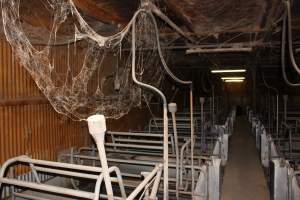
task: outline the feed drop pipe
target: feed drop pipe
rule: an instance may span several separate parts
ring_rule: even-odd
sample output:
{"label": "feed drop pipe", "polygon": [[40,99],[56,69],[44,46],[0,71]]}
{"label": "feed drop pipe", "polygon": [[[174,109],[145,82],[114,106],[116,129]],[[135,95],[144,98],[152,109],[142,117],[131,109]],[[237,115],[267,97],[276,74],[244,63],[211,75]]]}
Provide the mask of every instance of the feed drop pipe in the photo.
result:
{"label": "feed drop pipe", "polygon": [[290,58],[291,63],[296,72],[300,75],[300,70],[296,63],[293,51],[293,47],[292,42],[293,41],[292,34],[292,23],[291,8],[291,4],[289,0],[286,0],[285,3],[286,4],[287,18],[288,23],[287,24],[288,30],[287,34],[288,38],[288,46]]}
{"label": "feed drop pipe", "polygon": [[201,142],[201,146],[203,149],[204,152],[206,148],[205,144],[205,140],[204,125],[204,103],[205,99],[204,97],[200,97],[201,113],[201,135],[202,133]]}
{"label": "feed drop pipe", "polygon": [[[159,39],[159,33],[157,24],[155,19],[152,13],[149,13],[153,22],[155,28],[157,44],[158,52],[163,66],[168,75],[176,82],[183,85],[189,85],[190,90],[189,94],[190,98],[190,108],[191,128],[191,162],[192,170],[191,168],[192,178],[192,189],[191,191],[193,195],[193,193],[195,185],[194,168],[194,141],[195,143],[194,134],[194,126],[193,107],[193,85],[192,81],[184,81],[175,76],[172,72],[167,65],[162,53],[162,52]],[[157,16],[161,17],[160,15]]]}
{"label": "feed drop pipe", "polygon": [[111,178],[109,174],[109,171],[107,161],[104,144],[106,127],[105,117],[102,115],[93,115],[87,118],[87,119],[89,131],[91,135],[96,143],[97,146],[100,159],[101,166],[102,168],[102,172],[105,184],[107,195],[108,200],[113,200],[113,191],[111,182]]}
{"label": "feed drop pipe", "polygon": [[174,139],[175,145],[176,163],[176,197],[178,200],[179,196],[179,163],[179,152],[178,139],[177,128],[176,121],[176,117],[175,113],[177,112],[177,107],[176,103],[169,103],[168,107],[170,112],[172,116],[173,125]]}
{"label": "feed drop pipe", "polygon": [[277,93],[276,98],[276,130],[277,140],[279,136],[279,96]]}
{"label": "feed drop pipe", "polygon": [[[287,0],[286,3],[286,9],[283,15],[282,33],[281,44],[281,68],[283,76],[283,78],[285,82],[288,86],[295,87],[300,86],[300,83],[291,83],[288,79],[285,69],[286,68],[285,61],[285,51],[286,41],[286,37],[288,37],[288,47],[291,61],[294,68],[298,73],[299,71],[299,69],[295,61],[292,49],[292,39],[291,20],[291,15],[290,4]],[[287,19],[288,21],[288,36],[287,33]]]}
{"label": "feed drop pipe", "polygon": [[286,123],[287,115],[287,107],[288,95],[283,95],[284,105],[284,123]]}
{"label": "feed drop pipe", "polygon": [[[135,69],[136,65],[136,30],[135,32],[136,26],[136,18],[135,18],[132,23],[132,50],[132,78],[134,82],[135,83],[141,87],[144,88],[148,89],[158,94],[161,98],[163,102],[163,125],[164,123],[163,133],[164,137],[163,138],[163,183],[164,192],[163,197],[164,200],[169,200],[168,189],[169,188],[168,183],[169,179],[168,174],[168,126],[167,105],[167,101],[165,95],[158,89],[157,88],[147,84],[141,82],[137,80],[136,75]],[[143,11],[147,13],[149,12]]]}
{"label": "feed drop pipe", "polygon": [[[161,96],[163,101],[163,105],[164,133],[164,199],[167,200],[168,198],[168,143],[167,139],[168,131],[167,103],[166,97],[161,91],[154,87],[150,85],[141,82],[136,79],[135,71],[136,57],[136,37],[135,30],[136,20],[136,16],[141,13],[144,12],[150,16],[154,25],[155,29],[157,46],[158,53],[162,64],[165,70],[170,77],[175,81],[181,84],[188,85],[190,86],[190,106],[191,112],[190,110],[191,116],[191,149],[192,181],[192,193],[193,193],[195,181],[194,178],[193,156],[194,148],[194,137],[193,104],[193,86],[191,81],[183,81],[176,77],[171,71],[168,67],[164,58],[162,52],[159,39],[159,33],[157,24],[155,18],[152,13],[153,12],[160,18],[168,23],[171,21],[167,17],[160,12],[158,10],[153,4],[149,5],[151,11],[147,11],[142,9],[136,14],[132,21],[132,77],[134,82],[138,85],[145,88],[153,91]],[[174,24],[171,24],[171,27],[175,29],[176,31],[181,30],[179,27]]]}
{"label": "feed drop pipe", "polygon": [[213,84],[212,89],[212,126],[214,126],[215,122],[215,104],[214,106],[215,102],[214,103],[215,100],[215,89],[214,91],[215,88]]}

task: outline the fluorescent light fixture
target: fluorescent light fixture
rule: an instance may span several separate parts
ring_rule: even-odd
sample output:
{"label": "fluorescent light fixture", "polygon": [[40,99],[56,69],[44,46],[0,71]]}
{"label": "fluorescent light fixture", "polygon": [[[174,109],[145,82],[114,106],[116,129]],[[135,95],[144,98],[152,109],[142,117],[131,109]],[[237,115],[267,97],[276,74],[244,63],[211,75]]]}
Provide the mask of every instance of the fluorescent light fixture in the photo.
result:
{"label": "fluorescent light fixture", "polygon": [[244,77],[221,77],[222,80],[243,80],[246,78]]}
{"label": "fluorescent light fixture", "polygon": [[242,72],[246,72],[246,69],[223,69],[221,70],[211,70],[211,73],[235,73]]}
{"label": "fluorescent light fixture", "polygon": [[225,80],[225,82],[243,82],[245,80],[241,79],[236,79],[232,80]]}
{"label": "fluorescent light fixture", "polygon": [[224,53],[241,52],[251,52],[253,50],[252,47],[223,47],[221,48],[194,48],[188,49],[186,50],[186,54],[201,53]]}

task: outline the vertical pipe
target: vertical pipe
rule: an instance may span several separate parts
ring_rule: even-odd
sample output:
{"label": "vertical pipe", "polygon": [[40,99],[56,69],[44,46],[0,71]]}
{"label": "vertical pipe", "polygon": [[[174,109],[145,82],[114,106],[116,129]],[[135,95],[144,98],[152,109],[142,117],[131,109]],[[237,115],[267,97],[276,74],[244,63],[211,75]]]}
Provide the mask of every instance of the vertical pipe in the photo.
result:
{"label": "vertical pipe", "polygon": [[287,105],[288,95],[283,95],[284,105],[284,123],[286,123],[287,113]]}
{"label": "vertical pipe", "polygon": [[214,126],[215,122],[214,109],[214,84],[212,87],[212,126]]}
{"label": "vertical pipe", "polygon": [[[164,191],[163,198],[164,200],[168,200],[169,198],[169,193],[168,187],[169,189],[168,178],[168,126],[167,105],[167,101],[165,96],[161,91],[154,87],[150,85],[141,82],[136,79],[135,64],[136,66],[136,36],[135,29],[136,19],[134,19],[132,23],[132,45],[131,49],[132,57],[132,78],[135,83],[140,86],[153,91],[159,95],[162,99],[163,103],[163,122],[164,126],[163,133],[164,137],[163,138],[163,164],[164,168],[163,179]],[[153,15],[151,15],[155,26],[156,32],[157,30],[157,26],[155,21]],[[157,45],[159,46],[159,41],[158,34],[157,37]],[[158,48],[159,54],[160,52],[161,48],[159,47]]]}
{"label": "vertical pipe", "polygon": [[175,145],[176,163],[176,197],[178,200],[179,196],[179,153],[178,140],[177,127],[176,122],[176,118],[175,114],[177,110],[177,106],[176,103],[170,103],[168,104],[169,112],[171,112],[173,124],[173,128],[174,138]]}
{"label": "vertical pipe", "polygon": [[204,136],[205,138],[204,131],[204,103],[205,99],[204,97],[200,97],[201,111],[201,135],[202,133],[201,142],[201,146],[203,149],[204,150],[205,150],[204,146],[205,144],[205,140]]}
{"label": "vertical pipe", "polygon": [[105,119],[103,115],[94,115],[92,116],[91,116],[87,119],[89,131],[95,141],[95,142],[97,146],[100,159],[101,167],[106,189],[107,195],[108,200],[113,200],[113,193],[110,175],[109,176],[109,171],[107,161],[104,144],[105,137],[106,125]]}
{"label": "vertical pipe", "polygon": [[269,134],[271,134],[271,98],[270,91],[269,89],[268,96],[268,122],[269,130]]}
{"label": "vertical pipe", "polygon": [[194,173],[194,125],[193,108],[193,84],[190,84],[190,110],[191,126],[191,166],[192,182],[192,190],[191,188],[192,195],[193,197],[194,191],[195,180]]}
{"label": "vertical pipe", "polygon": [[277,93],[276,98],[276,134],[278,140],[279,128],[279,96]]}

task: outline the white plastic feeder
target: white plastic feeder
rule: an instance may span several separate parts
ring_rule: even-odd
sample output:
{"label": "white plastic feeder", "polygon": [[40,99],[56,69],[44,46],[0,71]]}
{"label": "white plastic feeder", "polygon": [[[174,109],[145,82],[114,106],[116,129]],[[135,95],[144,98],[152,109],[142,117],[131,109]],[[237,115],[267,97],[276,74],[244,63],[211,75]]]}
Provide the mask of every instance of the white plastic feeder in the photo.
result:
{"label": "white plastic feeder", "polygon": [[93,115],[87,118],[88,125],[89,131],[96,143],[98,150],[101,164],[103,176],[106,188],[107,193],[107,197],[109,200],[113,200],[113,192],[111,183],[111,179],[109,173],[106,155],[104,143],[105,138],[106,126],[106,121],[104,116],[102,115],[96,114],[98,115]]}

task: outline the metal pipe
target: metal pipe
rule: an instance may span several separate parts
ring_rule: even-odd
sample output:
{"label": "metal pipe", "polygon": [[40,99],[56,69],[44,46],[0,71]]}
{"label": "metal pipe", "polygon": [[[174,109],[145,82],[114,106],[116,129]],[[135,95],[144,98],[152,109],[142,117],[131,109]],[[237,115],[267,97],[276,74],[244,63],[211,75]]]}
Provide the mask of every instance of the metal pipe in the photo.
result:
{"label": "metal pipe", "polygon": [[270,91],[268,91],[268,123],[269,133],[271,133],[271,98]]}
{"label": "metal pipe", "polygon": [[5,178],[0,178],[2,184],[7,184],[22,187],[31,189],[35,190],[39,190],[51,192],[53,193],[66,195],[80,197],[78,198],[94,199],[95,194],[90,192],[80,191],[72,189],[64,188],[59,187],[50,185],[40,184],[29,182]]}
{"label": "metal pipe", "polygon": [[[192,192],[193,194],[194,186],[194,172],[193,165],[194,143],[194,135],[193,108],[193,86],[192,81],[184,81],[175,76],[172,72],[167,65],[162,53],[162,52],[159,39],[159,33],[156,21],[153,15],[150,13],[155,29],[156,35],[157,45],[157,49],[163,66],[168,75],[175,81],[181,84],[188,85],[190,85],[190,102],[191,130],[191,155],[192,175]],[[155,9],[151,11],[154,11],[159,17],[163,17],[162,19],[168,23],[176,30],[176,24],[175,26],[169,23],[171,21],[167,19],[165,15],[161,15],[163,14],[157,9]],[[159,11],[160,13],[157,12]]]}
{"label": "metal pipe", "polygon": [[146,149],[161,150],[163,150],[163,147],[159,146],[141,145],[143,144],[139,145],[124,144],[112,143],[107,143],[104,145],[108,146],[117,147],[124,147],[133,148]]}
{"label": "metal pipe", "polygon": [[95,115],[88,117],[88,119],[87,119],[89,131],[95,142],[97,146],[102,169],[102,172],[104,179],[106,189],[108,200],[113,200],[113,191],[111,183],[111,179],[109,173],[104,143],[105,137],[106,126],[105,117],[102,115]]}
{"label": "metal pipe", "polygon": [[[126,194],[122,178],[121,173],[118,167],[113,166],[108,169],[108,173],[111,174],[109,173],[115,172],[117,176],[117,178],[115,182],[118,182],[119,184],[120,189],[121,193],[123,199],[126,199]],[[104,175],[102,172],[98,177],[96,182],[94,194],[95,194],[94,200],[99,200],[101,187],[102,181],[104,177]],[[107,198],[109,198],[108,196],[107,194]]]}
{"label": "metal pipe", "polygon": [[194,127],[193,110],[193,86],[191,83],[190,88],[190,107],[191,123],[191,162],[192,170],[191,168],[192,180],[192,190],[191,188],[192,196],[194,193],[195,184],[194,169],[194,141],[195,143],[194,138]]}
{"label": "metal pipe", "polygon": [[149,173],[147,177],[143,180],[130,195],[131,196],[128,196],[126,200],[134,200],[136,197],[142,190],[158,172],[160,169],[161,171],[163,166],[160,164],[156,167],[155,167],[153,171]]}
{"label": "metal pipe", "polygon": [[285,1],[287,13],[287,20],[288,30],[287,34],[288,38],[288,46],[290,58],[291,63],[296,72],[300,75],[300,70],[295,60],[294,53],[293,53],[292,30],[292,25],[291,8],[290,1],[288,0]]}
{"label": "metal pipe", "polygon": [[185,144],[181,147],[180,162],[180,186],[183,186],[183,158],[184,160],[183,155],[185,150],[190,143],[191,141],[191,139],[188,139]]}
{"label": "metal pipe", "polygon": [[129,136],[135,136],[150,137],[163,137],[163,134],[159,134],[143,133],[123,132],[117,132],[107,131],[106,135],[107,134],[114,135]]}
{"label": "metal pipe", "polygon": [[276,98],[276,135],[278,139],[279,133],[279,96],[277,93]]}
{"label": "metal pipe", "polygon": [[169,186],[168,185],[168,126],[167,105],[167,101],[165,95],[158,89],[150,85],[141,82],[137,80],[136,75],[135,69],[136,65],[136,34],[135,29],[136,23],[136,19],[133,20],[132,29],[132,78],[135,83],[140,86],[147,89],[151,90],[156,93],[162,98],[163,104],[163,110],[164,128],[164,132],[163,130],[164,135],[163,142],[164,140],[163,151],[163,155],[164,154],[163,158],[164,174],[164,200],[168,200],[169,199],[168,190]]}
{"label": "metal pipe", "polygon": [[205,143],[205,139],[204,126],[204,103],[205,99],[204,97],[200,97],[201,111],[201,135],[202,133],[201,142],[201,146],[203,150],[204,152],[205,150],[205,146],[204,148]]}
{"label": "metal pipe", "polygon": [[25,155],[20,156],[16,157],[15,157],[8,160],[2,165],[0,172],[0,178],[4,176],[5,170],[12,164],[16,162],[31,163],[37,165],[43,165],[51,167],[55,167],[69,169],[74,170],[87,171],[100,173],[102,172],[102,168],[89,166],[77,165],[78,164],[62,163],[42,160],[32,159]]}
{"label": "metal pipe", "polygon": [[287,117],[287,107],[288,95],[283,95],[284,105],[284,123],[286,123]]}
{"label": "metal pipe", "polygon": [[175,114],[177,110],[177,106],[176,103],[169,103],[168,108],[169,108],[169,112],[171,112],[173,122],[173,126],[174,138],[175,146],[176,164],[176,197],[178,200],[179,196],[179,179],[178,181],[179,175],[179,151],[178,140],[177,129],[176,122],[176,118]]}
{"label": "metal pipe", "polygon": [[[287,21],[288,13],[287,15],[288,9],[286,9],[283,15],[282,33],[281,44],[281,67],[283,78],[285,82],[288,86],[295,87],[300,86],[300,83],[292,83],[288,80],[287,75],[285,70],[286,66],[285,61],[285,53],[286,39],[287,35],[286,33]],[[288,42],[290,47],[292,41],[290,37],[289,38]],[[292,53],[294,52],[290,52],[290,54]]]}
{"label": "metal pipe", "polygon": [[[159,187],[160,182],[162,173],[162,169],[158,170],[158,171],[156,175],[155,181],[154,181],[150,196],[150,200],[154,200],[158,198],[156,198]],[[176,189],[176,195],[178,190],[179,189]],[[177,177],[176,179],[176,184],[177,182]]]}
{"label": "metal pipe", "polygon": [[214,104],[215,92],[214,88],[215,88],[213,84],[212,89],[212,126],[214,126],[215,122]]}

